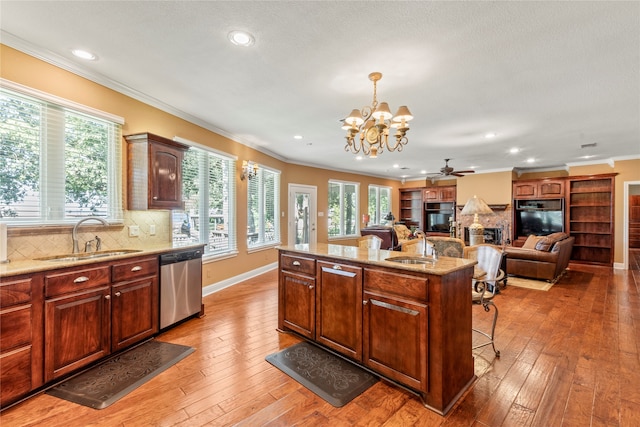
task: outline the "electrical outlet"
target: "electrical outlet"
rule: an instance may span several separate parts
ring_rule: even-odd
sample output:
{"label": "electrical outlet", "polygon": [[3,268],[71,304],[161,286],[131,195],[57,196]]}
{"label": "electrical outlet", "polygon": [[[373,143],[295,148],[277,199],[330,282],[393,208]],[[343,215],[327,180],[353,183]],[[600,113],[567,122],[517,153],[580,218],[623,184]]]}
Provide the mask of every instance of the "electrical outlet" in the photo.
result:
{"label": "electrical outlet", "polygon": [[139,231],[140,233],[139,226],[135,225],[130,225],[129,228],[129,237],[135,237],[139,236]]}
{"label": "electrical outlet", "polygon": [[152,237],[153,236],[156,234],[156,225],[154,224],[149,224],[149,233]]}

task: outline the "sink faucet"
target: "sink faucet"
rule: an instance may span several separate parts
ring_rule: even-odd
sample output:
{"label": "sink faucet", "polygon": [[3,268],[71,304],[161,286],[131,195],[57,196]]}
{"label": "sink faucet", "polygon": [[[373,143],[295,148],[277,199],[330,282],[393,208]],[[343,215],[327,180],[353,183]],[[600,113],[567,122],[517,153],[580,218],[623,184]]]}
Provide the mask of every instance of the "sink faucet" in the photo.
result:
{"label": "sink faucet", "polygon": [[[427,250],[428,244],[426,238],[427,237],[425,232],[421,230],[416,230],[413,234],[421,237],[423,241],[423,252],[422,256],[427,257]],[[437,254],[435,248],[436,247],[432,247],[432,257],[435,262],[437,259]]]}
{"label": "sink faucet", "polygon": [[83,223],[90,220],[94,220],[100,222],[105,226],[109,225],[107,221],[99,217],[86,217],[79,220],[75,225],[72,232],[73,248],[72,253],[79,253],[79,247],[77,235],[77,231],[79,226]]}

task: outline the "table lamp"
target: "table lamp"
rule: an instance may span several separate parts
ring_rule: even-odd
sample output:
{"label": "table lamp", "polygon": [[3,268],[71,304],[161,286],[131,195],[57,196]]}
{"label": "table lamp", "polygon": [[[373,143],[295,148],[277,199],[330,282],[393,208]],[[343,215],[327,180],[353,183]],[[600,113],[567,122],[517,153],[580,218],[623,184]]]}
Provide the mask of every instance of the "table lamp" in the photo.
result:
{"label": "table lamp", "polygon": [[468,200],[460,214],[463,215],[474,215],[473,223],[469,227],[469,243],[471,246],[484,243],[484,227],[479,223],[478,216],[481,215],[486,215],[493,214],[493,212],[483,199],[478,198],[475,194],[473,197]]}

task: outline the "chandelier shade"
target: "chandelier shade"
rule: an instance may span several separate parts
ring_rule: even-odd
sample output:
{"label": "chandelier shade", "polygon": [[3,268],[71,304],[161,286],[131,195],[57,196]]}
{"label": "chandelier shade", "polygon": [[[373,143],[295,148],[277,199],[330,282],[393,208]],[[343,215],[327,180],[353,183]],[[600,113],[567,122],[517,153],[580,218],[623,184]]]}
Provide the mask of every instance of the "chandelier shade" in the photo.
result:
{"label": "chandelier shade", "polygon": [[[409,129],[408,122],[414,118],[407,106],[400,106],[395,116],[391,114],[391,110],[386,102],[377,102],[377,83],[382,77],[382,73],[375,72],[368,75],[374,86],[372,104],[361,109],[353,109],[343,122],[342,129],[347,131],[345,151],[355,154],[362,153],[374,159],[385,150],[392,151],[401,151],[408,142],[406,133]],[[394,138],[396,142],[389,143],[389,128],[395,128]]]}

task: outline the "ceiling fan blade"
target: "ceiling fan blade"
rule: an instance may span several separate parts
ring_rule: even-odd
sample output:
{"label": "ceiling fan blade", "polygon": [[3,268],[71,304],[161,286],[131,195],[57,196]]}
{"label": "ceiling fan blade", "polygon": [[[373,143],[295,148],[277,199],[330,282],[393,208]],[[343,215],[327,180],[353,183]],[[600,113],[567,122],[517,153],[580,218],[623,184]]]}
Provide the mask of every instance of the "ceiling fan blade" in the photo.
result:
{"label": "ceiling fan blade", "polygon": [[465,170],[461,171],[454,171],[450,173],[452,174],[462,174],[475,173],[475,171],[473,170]]}

